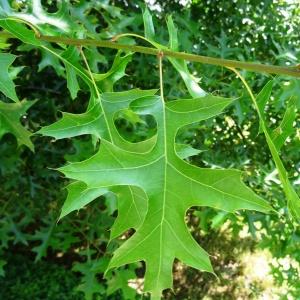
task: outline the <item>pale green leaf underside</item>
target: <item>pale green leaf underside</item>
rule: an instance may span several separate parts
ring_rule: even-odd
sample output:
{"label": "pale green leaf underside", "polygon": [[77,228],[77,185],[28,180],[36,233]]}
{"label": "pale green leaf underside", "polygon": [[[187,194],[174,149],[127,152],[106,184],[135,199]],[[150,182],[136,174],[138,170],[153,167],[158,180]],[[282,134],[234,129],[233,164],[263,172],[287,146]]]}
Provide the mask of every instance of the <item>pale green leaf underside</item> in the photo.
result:
{"label": "pale green leaf underside", "polygon": [[[172,267],[174,259],[177,258],[188,265],[204,271],[213,272],[207,253],[192,239],[183,217],[190,206],[208,206],[231,212],[241,209],[252,209],[263,212],[271,210],[270,206],[262,199],[256,195],[240,181],[240,172],[236,170],[219,170],[203,169],[190,165],[179,158],[175,150],[175,136],[180,127],[212,117],[221,112],[233,100],[219,97],[208,96],[197,99],[178,100],[167,103],[165,107],[160,98],[147,91],[132,90],[127,92],[115,93],[106,93],[101,96],[104,109],[107,114],[113,135],[116,140],[112,143],[102,138],[99,153],[82,162],[69,164],[60,169],[66,176],[79,181],[73,185],[82,185],[82,192],[90,193],[110,190],[119,195],[119,214],[112,237],[116,237],[128,228],[135,228],[136,233],[116,251],[109,265],[109,269],[133,262],[142,260],[146,261],[145,290],[158,297],[163,290],[172,286]],[[126,107],[140,114],[152,114],[156,119],[158,126],[158,132],[148,152],[141,148],[141,153],[137,151],[133,144],[129,145],[118,137],[118,133],[114,129],[112,112]],[[130,216],[137,216],[137,212],[143,212],[134,224],[130,224]],[[96,197],[84,200],[81,204],[90,201]],[[130,207],[130,211],[126,216],[126,209]],[[133,194],[128,189],[128,185],[133,190]]]}

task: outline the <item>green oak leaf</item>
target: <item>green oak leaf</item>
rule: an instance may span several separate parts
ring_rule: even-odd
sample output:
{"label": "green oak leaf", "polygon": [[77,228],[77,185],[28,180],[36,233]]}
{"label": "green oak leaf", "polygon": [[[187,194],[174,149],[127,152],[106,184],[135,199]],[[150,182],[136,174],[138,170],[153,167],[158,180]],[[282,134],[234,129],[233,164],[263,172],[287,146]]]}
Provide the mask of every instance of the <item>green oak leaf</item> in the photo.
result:
{"label": "green oak leaf", "polygon": [[[146,262],[145,291],[150,292],[155,299],[159,299],[163,290],[172,287],[172,268],[175,257],[190,266],[204,271],[213,272],[208,254],[197,244],[190,234],[184,220],[186,211],[193,206],[208,206],[230,212],[242,209],[251,209],[263,212],[271,211],[269,204],[259,197],[243,184],[240,178],[241,174],[238,170],[222,170],[202,169],[191,165],[181,159],[177,154],[175,148],[175,139],[178,129],[188,124],[201,121],[221,113],[224,108],[233,102],[233,100],[209,95],[198,99],[177,100],[165,104],[159,96],[154,95],[152,91],[133,90],[125,92],[101,94],[103,112],[106,116],[109,129],[111,132],[112,142],[102,138],[99,151],[92,157],[81,162],[71,163],[59,169],[68,177],[77,180],[74,186],[82,192],[72,195],[73,201],[84,192],[90,193],[94,192],[98,195],[106,190],[110,190],[118,195],[120,204],[124,200],[124,207],[129,207],[130,201],[134,201],[138,210],[145,214],[134,224],[130,224],[130,218],[120,209],[118,223],[124,223],[112,237],[116,237],[128,228],[133,228],[137,231],[115,252],[108,269],[142,260]],[[128,143],[119,136],[113,124],[115,112],[125,108],[130,109],[140,114],[150,114],[154,116],[157,122],[157,134],[154,139],[150,139],[137,145]],[[126,197],[119,187],[127,187],[126,193],[130,194],[128,187],[142,193],[138,203],[136,196]],[[94,198],[95,194],[88,197]]]}
{"label": "green oak leaf", "polygon": [[13,63],[16,57],[17,56],[7,53],[0,53],[0,66],[1,70],[0,75],[0,91],[6,96],[15,102],[19,102],[15,89],[15,86],[12,80],[9,75],[8,70],[9,66]]}
{"label": "green oak leaf", "polygon": [[[180,157],[187,156],[185,148],[181,156],[175,141],[176,136],[179,129],[189,124],[205,120],[221,113],[234,100],[208,95],[204,92],[194,93],[197,83],[188,70],[185,62],[181,61],[172,63],[182,76],[193,99],[177,100],[165,104],[162,98],[155,95],[155,90],[145,91],[137,90],[115,93],[105,93],[98,97],[97,90],[103,87],[95,74],[96,88],[85,69],[65,53],[53,48],[49,43],[39,41],[29,29],[11,20],[0,20],[0,25],[24,42],[48,51],[74,70],[75,74],[80,77],[91,89],[91,97],[87,111],[81,115],[65,114],[61,120],[41,130],[42,134],[64,138],[84,134],[92,134],[101,139],[99,152],[84,161],[71,163],[59,169],[67,176],[75,181],[68,186],[68,197],[63,208],[61,216],[80,208],[102,195],[113,192],[118,198],[118,216],[111,230],[111,238],[115,238],[131,228],[135,229],[135,233],[116,250],[107,270],[138,261],[146,261],[145,291],[150,293],[154,299],[159,299],[163,290],[172,287],[172,269],[174,260],[178,259],[188,265],[203,271],[213,272],[208,255],[192,237],[185,222],[186,211],[193,206],[208,206],[228,212],[244,209],[251,209],[266,213],[271,210],[270,205],[249,189],[241,180],[241,173],[237,170],[205,169],[190,165]],[[114,123],[116,115],[123,111],[129,110],[141,115],[152,115],[157,123],[157,134],[145,141],[133,144],[123,139],[119,134]],[[171,38],[170,47],[176,47],[176,35],[171,20],[168,25]],[[125,75],[120,63],[115,74]],[[89,293],[98,288],[91,279],[92,287]],[[151,18],[147,17],[147,26],[151,26]],[[97,117],[99,122],[94,122]]]}
{"label": "green oak leaf", "polygon": [[32,134],[22,126],[19,119],[23,116],[26,112],[36,101],[28,101],[24,100],[17,103],[5,103],[0,100],[0,138],[7,133],[11,133],[16,137],[18,145],[19,146],[23,144],[33,151],[34,147],[30,139]]}
{"label": "green oak leaf", "polygon": [[[105,115],[102,110],[100,102],[94,97],[94,100],[90,100],[90,103],[96,103],[84,113],[80,114],[63,113],[63,117],[56,122],[48,126],[42,128],[37,132],[44,135],[51,136],[57,139],[67,138],[87,134],[95,135],[98,138],[109,138],[106,126],[106,121],[108,121],[109,125],[115,137],[115,142],[119,141],[120,142],[125,143],[127,148],[131,148],[132,144],[120,137],[117,130],[114,125],[114,118],[110,120],[106,120]],[[118,112],[126,112],[128,109],[128,103],[131,101],[140,97],[140,92],[138,89],[132,91],[126,100],[115,103],[114,107],[109,107],[107,113],[111,114],[115,116]],[[153,143],[153,140],[137,143],[134,146],[138,149],[144,148],[147,151],[149,143]],[[156,94],[156,90],[149,90],[143,93],[148,96]],[[102,101],[107,101],[101,97]]]}

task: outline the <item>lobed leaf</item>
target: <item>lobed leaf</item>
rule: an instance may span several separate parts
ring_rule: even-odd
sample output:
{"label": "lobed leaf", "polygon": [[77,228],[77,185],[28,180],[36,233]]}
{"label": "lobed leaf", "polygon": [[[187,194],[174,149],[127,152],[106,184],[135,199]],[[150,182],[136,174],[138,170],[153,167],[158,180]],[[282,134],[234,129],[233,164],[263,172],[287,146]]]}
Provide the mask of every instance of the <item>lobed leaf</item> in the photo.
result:
{"label": "lobed leaf", "polygon": [[10,133],[15,136],[17,140],[18,146],[23,145],[23,144],[33,151],[34,147],[30,139],[31,135],[32,135],[29,131],[24,128],[20,122],[20,119],[26,112],[36,101],[28,101],[24,100],[17,103],[5,103],[0,100],[0,139],[5,133]]}
{"label": "lobed leaf", "polygon": [[[155,95],[149,96],[149,91],[133,91],[114,93],[106,93],[102,95],[104,113],[116,110],[115,104],[122,103],[141,114],[152,114],[159,125],[155,144],[148,152],[130,151],[126,142],[117,139],[118,145],[102,138],[100,150],[92,157],[82,162],[71,163],[60,169],[66,176],[84,183],[89,190],[106,189],[114,191],[115,187],[125,186],[144,191],[146,196],[142,198],[136,211],[145,212],[145,217],[141,217],[139,222],[131,224],[127,213],[123,213],[121,207],[117,222],[125,224],[111,237],[116,237],[131,226],[136,230],[135,234],[124,243],[115,253],[109,265],[109,269],[142,260],[146,261],[145,291],[149,291],[155,297],[159,297],[164,289],[172,287],[172,265],[176,258],[188,265],[204,271],[213,272],[208,255],[192,238],[184,221],[186,211],[193,206],[208,206],[231,212],[241,209],[252,209],[263,212],[271,211],[271,207],[262,199],[256,195],[240,181],[240,172],[235,170],[217,170],[203,169],[190,165],[179,158],[175,150],[175,137],[179,128],[190,123],[201,121],[221,113],[224,108],[233,102],[233,100],[209,95],[198,99],[181,100],[173,101],[164,105],[161,98]],[[121,193],[118,201],[128,208],[128,199]],[[113,124],[113,114],[108,114],[108,124]],[[113,130],[112,138],[116,137],[118,133]],[[145,208],[145,199],[147,199],[147,212]],[[134,214],[130,211],[129,215],[134,219]]]}

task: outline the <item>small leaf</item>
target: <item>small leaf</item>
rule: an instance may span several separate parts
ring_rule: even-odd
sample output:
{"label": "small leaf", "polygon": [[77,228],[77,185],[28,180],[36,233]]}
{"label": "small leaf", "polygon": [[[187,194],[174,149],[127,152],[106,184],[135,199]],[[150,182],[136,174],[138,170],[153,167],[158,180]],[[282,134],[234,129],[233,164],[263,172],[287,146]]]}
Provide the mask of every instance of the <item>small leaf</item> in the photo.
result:
{"label": "small leaf", "polygon": [[[273,86],[273,80],[270,80],[263,88],[257,96],[256,100],[258,109],[259,109],[261,116],[263,116],[264,119],[265,117],[265,112],[264,112],[266,105],[270,98]],[[260,120],[259,133],[262,133],[263,131],[262,124],[262,120]]]}
{"label": "small leaf", "polygon": [[198,154],[203,151],[201,150],[196,149],[191,146],[187,144],[180,144],[176,143],[176,150],[177,154],[180,158],[185,159],[191,156],[193,156]]}
{"label": "small leaf", "polygon": [[[179,59],[168,57],[168,59],[176,70],[178,71],[182,78],[190,94],[193,98],[202,97],[206,95],[206,92],[199,86],[196,78],[189,72],[186,61]],[[167,24],[169,35],[169,43],[171,50],[176,51],[178,51],[178,42],[177,29],[174,24],[172,17],[173,16],[168,16],[167,20]]]}
{"label": "small leaf", "polygon": [[169,48],[174,51],[178,51],[178,38],[177,33],[178,35],[177,29],[174,24],[172,17],[173,16],[168,16],[167,21],[167,26],[169,34]]}
{"label": "small leaf", "polygon": [[[65,67],[67,80],[67,86],[70,92],[71,96],[73,100],[77,97],[77,94],[80,89],[78,81],[76,72],[72,66],[71,64],[65,63]],[[70,46],[62,55],[63,57],[68,58],[69,61],[77,61],[78,59],[79,54],[77,48],[74,46]]]}
{"label": "small leaf", "polygon": [[295,98],[293,97],[289,99],[288,105],[283,118],[280,124],[277,128],[272,131],[271,136],[272,140],[278,152],[284,144],[286,140],[295,130],[296,129],[292,126],[295,120],[297,115],[297,111],[295,103]]}
{"label": "small leaf", "polygon": [[107,73],[101,74],[94,74],[95,82],[99,82],[99,86],[102,91],[105,92],[112,92],[114,84],[120,79],[125,76],[125,71],[127,64],[131,61],[132,57],[132,54],[127,54],[123,56],[121,56],[121,52],[118,52],[116,56],[115,57],[113,64],[111,68]]}
{"label": "small leaf", "polygon": [[155,31],[153,23],[152,16],[149,11],[147,7],[145,7],[143,14],[144,27],[145,31],[145,38],[154,41],[155,33]]}
{"label": "small leaf", "polygon": [[19,120],[26,112],[36,101],[29,101],[24,100],[17,103],[5,103],[0,100],[0,138],[7,133],[11,133],[16,137],[18,145],[19,146],[23,144],[33,151],[34,147],[30,139],[32,134],[24,128],[21,124]]}

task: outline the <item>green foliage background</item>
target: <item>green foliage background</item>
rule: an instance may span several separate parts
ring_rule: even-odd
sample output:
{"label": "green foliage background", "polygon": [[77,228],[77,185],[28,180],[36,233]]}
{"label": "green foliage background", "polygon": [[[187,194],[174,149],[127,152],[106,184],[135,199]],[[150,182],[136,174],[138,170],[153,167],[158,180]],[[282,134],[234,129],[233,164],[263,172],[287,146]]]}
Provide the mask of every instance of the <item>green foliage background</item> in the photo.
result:
{"label": "green foliage background", "polygon": [[[19,147],[13,134],[5,134],[0,141],[0,299],[140,299],[141,295],[127,285],[127,280],[143,276],[145,267],[141,264],[122,268],[120,272],[111,272],[106,280],[102,276],[112,253],[122,240],[117,240],[109,243],[109,230],[116,216],[116,199],[108,199],[101,197],[85,208],[64,218],[57,225],[57,221],[66,193],[67,181],[54,169],[68,161],[81,161],[95,152],[92,139],[87,136],[73,139],[57,140],[36,135],[31,138],[35,148],[34,153],[24,146]],[[254,281],[248,287],[240,278],[243,274],[243,267],[237,258],[247,251],[254,252],[258,249],[267,249],[273,257],[271,270],[275,285],[287,287],[282,293],[278,292],[279,299],[298,299],[300,292],[299,271],[300,251],[300,237],[299,226],[291,222],[286,209],[285,199],[274,173],[275,167],[263,136],[257,134],[259,124],[249,98],[238,79],[229,71],[223,68],[200,64],[188,63],[192,74],[200,78],[200,87],[214,94],[229,97],[243,96],[225,115],[182,130],[178,138],[180,142],[188,144],[202,151],[188,159],[195,165],[205,167],[233,167],[246,172],[244,179],[257,193],[270,201],[280,214],[265,215],[253,212],[242,212],[236,215],[216,211],[208,208],[190,209],[186,216],[193,235],[209,253],[217,253],[212,259],[216,273],[220,276],[220,283],[214,277],[177,264],[175,268],[175,295],[166,291],[165,299],[229,299],[241,297],[245,299],[259,299],[265,287]],[[300,60],[299,47],[300,8],[297,1],[237,1],[194,1],[184,6],[177,1],[155,1],[149,6],[153,11],[158,40],[163,44],[167,44],[166,16],[171,13],[179,29],[180,51],[231,59],[262,62],[279,65],[296,64]],[[17,86],[18,99],[38,100],[21,119],[22,126],[33,132],[60,119],[62,110],[73,113],[85,112],[88,101],[88,93],[84,89],[79,91],[77,100],[73,101],[67,86],[64,72],[58,61],[46,54],[16,40],[0,40],[0,47],[9,51],[17,56],[9,72]],[[142,2],[134,1],[68,1],[70,13],[99,38],[111,38],[119,33],[132,32],[143,35]],[[158,87],[157,58],[134,54],[126,69],[126,75],[117,82],[113,90],[120,91],[136,87],[147,89]],[[300,109],[300,85],[298,79],[277,76],[272,100],[266,108],[266,114],[274,129],[279,124],[291,95],[296,96],[296,106]],[[289,172],[289,176],[299,193],[299,160],[300,138],[298,112],[292,133],[280,154]],[[130,123],[120,116],[116,122],[122,135],[138,142],[153,134],[156,126],[151,119],[144,121],[148,125]],[[115,50],[91,48],[85,52],[93,72],[104,73],[110,69],[115,55]],[[180,77],[169,64],[164,63],[165,96],[170,99],[187,96],[186,88]],[[242,71],[251,86],[257,94],[269,78],[265,75]],[[41,1],[49,13],[56,12],[58,1]],[[9,1],[16,10],[26,10],[27,1]],[[241,233],[246,228],[247,238],[241,238]],[[282,258],[289,258],[288,269]],[[7,103],[7,98],[1,93],[1,100]],[[4,7],[5,1],[0,1],[0,8]],[[133,39],[128,39],[123,42],[134,43]]]}

